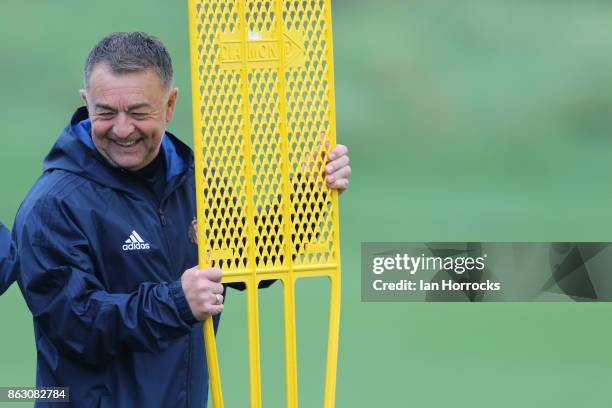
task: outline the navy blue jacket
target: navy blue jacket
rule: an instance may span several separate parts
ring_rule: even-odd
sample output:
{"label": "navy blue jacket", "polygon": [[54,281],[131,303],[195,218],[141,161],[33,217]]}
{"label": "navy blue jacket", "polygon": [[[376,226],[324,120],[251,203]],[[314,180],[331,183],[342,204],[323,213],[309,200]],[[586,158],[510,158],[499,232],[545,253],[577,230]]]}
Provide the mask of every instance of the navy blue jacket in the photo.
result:
{"label": "navy blue jacket", "polygon": [[14,246],[12,245],[10,233],[6,227],[0,222],[0,294],[5,292],[15,279],[13,266],[15,261],[15,255]]}
{"label": "navy blue jacket", "polygon": [[192,150],[167,132],[162,143],[166,158],[167,187],[162,200],[129,171],[111,167],[96,150],[89,135],[90,125],[85,108],[79,108],[45,159],[43,173],[20,207],[13,230],[19,258],[18,284],[33,315],[37,350],[37,386],[69,386],[72,407],[202,407],[206,405],[208,380],[201,323],[194,319],[180,285],[180,275],[187,269],[197,264],[197,246],[190,237],[195,214],[195,188]]}

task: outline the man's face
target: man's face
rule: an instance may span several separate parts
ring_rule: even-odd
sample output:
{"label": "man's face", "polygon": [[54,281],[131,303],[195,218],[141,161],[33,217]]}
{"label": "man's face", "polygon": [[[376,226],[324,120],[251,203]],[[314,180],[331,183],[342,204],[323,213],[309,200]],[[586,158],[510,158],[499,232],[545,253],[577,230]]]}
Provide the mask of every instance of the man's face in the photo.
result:
{"label": "man's face", "polygon": [[111,165],[133,171],[141,169],[151,162],[158,154],[167,123],[171,121],[176,103],[177,89],[168,91],[155,71],[150,68],[144,71],[115,74],[106,63],[100,63],[95,66],[91,73],[87,90],[82,90],[81,95],[87,106],[92,124],[92,139],[98,151]]}

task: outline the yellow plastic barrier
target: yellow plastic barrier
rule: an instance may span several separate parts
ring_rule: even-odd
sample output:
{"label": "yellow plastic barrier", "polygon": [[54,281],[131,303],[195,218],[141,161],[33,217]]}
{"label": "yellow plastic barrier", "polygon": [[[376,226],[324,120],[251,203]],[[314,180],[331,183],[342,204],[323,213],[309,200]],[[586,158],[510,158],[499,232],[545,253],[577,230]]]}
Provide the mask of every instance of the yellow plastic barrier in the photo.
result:
{"label": "yellow plastic barrier", "polygon": [[[258,306],[258,282],[276,278],[283,283],[287,407],[298,407],[295,300],[296,279],[326,276],[330,281],[330,310],[324,407],[334,407],[340,311],[340,266],[337,192],[327,188],[324,179],[327,148],[336,144],[331,15],[331,0],[189,0],[189,19],[198,223],[199,261],[201,269],[214,264],[224,271],[223,283],[244,282],[246,286],[251,407],[261,407],[261,385]],[[209,318],[204,325],[204,331],[214,408],[224,407],[212,322]]]}

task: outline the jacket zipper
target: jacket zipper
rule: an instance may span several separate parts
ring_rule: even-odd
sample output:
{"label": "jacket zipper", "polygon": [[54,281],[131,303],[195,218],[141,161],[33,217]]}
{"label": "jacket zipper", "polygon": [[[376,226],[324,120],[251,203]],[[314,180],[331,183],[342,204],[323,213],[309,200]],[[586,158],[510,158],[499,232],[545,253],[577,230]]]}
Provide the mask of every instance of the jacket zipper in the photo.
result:
{"label": "jacket zipper", "polygon": [[162,226],[164,226],[164,228],[167,224],[165,216],[163,210],[160,205],[159,209],[158,207],[158,212]]}
{"label": "jacket zipper", "polygon": [[[191,367],[191,350],[192,336],[190,330],[189,337],[187,353],[187,362],[186,385],[186,396],[186,406],[189,407],[191,398],[190,395],[190,389]],[[163,208],[163,204],[164,200],[159,204],[157,211],[160,222],[161,222],[165,245],[166,245],[167,253],[172,257],[172,252],[170,243],[168,238],[166,229],[167,225],[167,221],[164,212]]]}
{"label": "jacket zipper", "polygon": [[[186,406],[189,407],[191,406],[191,397],[190,393],[191,383],[191,369],[192,371],[191,363],[192,355],[191,357],[192,341],[192,333],[190,330],[189,334],[187,354],[187,362],[186,385],[185,389],[186,393]],[[166,200],[170,193],[166,193],[160,202],[157,211],[160,222],[161,222],[164,239],[166,245],[167,253],[172,256],[172,249],[168,237],[166,229],[167,225],[167,220],[164,213],[164,204]],[[184,178],[174,186],[172,190],[179,188],[184,181]]]}

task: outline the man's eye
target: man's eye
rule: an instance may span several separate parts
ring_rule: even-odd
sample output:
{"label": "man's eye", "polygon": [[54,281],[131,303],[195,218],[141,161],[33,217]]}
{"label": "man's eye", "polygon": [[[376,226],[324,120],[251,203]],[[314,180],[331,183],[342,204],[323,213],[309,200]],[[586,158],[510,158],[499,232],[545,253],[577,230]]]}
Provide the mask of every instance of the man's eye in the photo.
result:
{"label": "man's eye", "polygon": [[147,113],[143,112],[132,112],[132,116],[137,119],[143,119],[147,117]]}
{"label": "man's eye", "polygon": [[106,112],[99,112],[98,115],[99,116],[103,118],[111,118],[114,114],[115,113],[108,111],[104,111]]}

